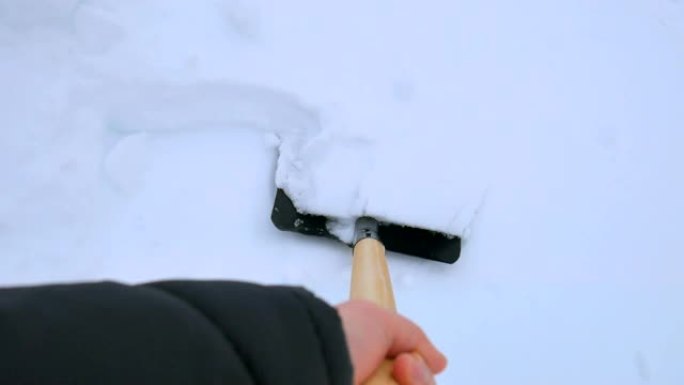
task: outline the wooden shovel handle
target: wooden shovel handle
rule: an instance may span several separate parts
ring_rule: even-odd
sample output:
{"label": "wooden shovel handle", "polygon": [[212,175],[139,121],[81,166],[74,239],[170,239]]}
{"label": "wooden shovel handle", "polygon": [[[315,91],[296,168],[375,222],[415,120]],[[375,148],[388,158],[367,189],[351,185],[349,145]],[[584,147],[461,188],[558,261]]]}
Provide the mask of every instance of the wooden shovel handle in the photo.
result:
{"label": "wooden shovel handle", "polygon": [[[361,299],[371,301],[380,306],[392,311],[396,311],[396,307],[386,258],[384,245],[376,239],[366,238],[356,243],[353,252],[353,265],[350,295],[351,299]],[[365,381],[364,385],[398,385],[392,376],[393,360],[385,360],[369,379]]]}

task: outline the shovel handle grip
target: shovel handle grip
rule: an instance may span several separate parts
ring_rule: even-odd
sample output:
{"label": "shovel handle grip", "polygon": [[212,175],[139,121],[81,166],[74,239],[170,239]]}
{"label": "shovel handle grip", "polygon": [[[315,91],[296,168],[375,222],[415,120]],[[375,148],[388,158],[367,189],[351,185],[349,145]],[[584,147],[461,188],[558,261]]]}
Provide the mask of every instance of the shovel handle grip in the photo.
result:
{"label": "shovel handle grip", "polygon": [[[352,278],[350,294],[350,299],[360,299],[370,301],[388,310],[396,311],[396,307],[386,258],[384,245],[376,239],[366,238],[357,242],[353,251],[353,259]],[[386,359],[367,381],[363,385],[398,385],[392,376],[393,361]]]}
{"label": "shovel handle grip", "polygon": [[353,252],[353,261],[352,278],[350,296],[351,299],[360,299],[370,301],[381,307],[392,311],[396,311],[396,307],[384,246],[380,241],[372,238],[365,238],[356,243]]}

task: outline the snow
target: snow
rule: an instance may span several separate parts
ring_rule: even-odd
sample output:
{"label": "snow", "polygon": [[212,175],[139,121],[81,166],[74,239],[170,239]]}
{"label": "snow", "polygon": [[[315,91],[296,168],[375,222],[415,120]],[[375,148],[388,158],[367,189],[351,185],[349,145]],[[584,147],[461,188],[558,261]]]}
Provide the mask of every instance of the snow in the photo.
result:
{"label": "snow", "polygon": [[465,239],[461,260],[452,266],[395,254],[389,256],[399,310],[421,324],[451,360],[439,383],[588,384],[683,384],[684,314],[680,307],[684,287],[684,251],[679,230],[684,227],[683,133],[684,107],[684,4],[670,0],[639,1],[517,2],[420,2],[224,1],[0,0],[0,285],[109,279],[133,282],[169,278],[215,278],[304,285],[331,302],[342,302],[348,295],[350,260],[347,247],[327,240],[278,232],[268,220],[276,186],[286,187],[301,208],[337,218],[332,226],[342,234],[354,216],[365,213],[387,220],[459,234]]}

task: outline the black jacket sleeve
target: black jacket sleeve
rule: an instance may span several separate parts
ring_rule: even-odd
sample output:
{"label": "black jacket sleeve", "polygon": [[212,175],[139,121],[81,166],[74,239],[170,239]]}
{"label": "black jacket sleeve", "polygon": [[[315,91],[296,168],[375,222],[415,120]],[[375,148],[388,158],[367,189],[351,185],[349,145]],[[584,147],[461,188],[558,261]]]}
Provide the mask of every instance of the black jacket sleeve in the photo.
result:
{"label": "black jacket sleeve", "polygon": [[336,310],[303,289],[291,287],[270,287],[238,282],[182,281],[165,281],[136,286],[129,286],[110,282],[0,289],[0,384],[135,384],[192,385],[244,384],[351,385],[352,369],[340,320]]}

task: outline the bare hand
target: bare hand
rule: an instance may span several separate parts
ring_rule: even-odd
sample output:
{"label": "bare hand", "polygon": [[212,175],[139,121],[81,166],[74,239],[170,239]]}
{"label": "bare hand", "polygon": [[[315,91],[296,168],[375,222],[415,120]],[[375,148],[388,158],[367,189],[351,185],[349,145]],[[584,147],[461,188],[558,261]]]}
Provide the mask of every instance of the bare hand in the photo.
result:
{"label": "bare hand", "polygon": [[435,384],[434,375],[442,371],[446,366],[446,358],[435,347],[420,328],[409,320],[393,312],[381,308],[369,302],[356,300],[343,303],[336,307],[341,318],[354,370],[354,384],[358,385],[363,383],[380,365],[385,358],[394,358],[393,376],[400,385],[430,385]]}

